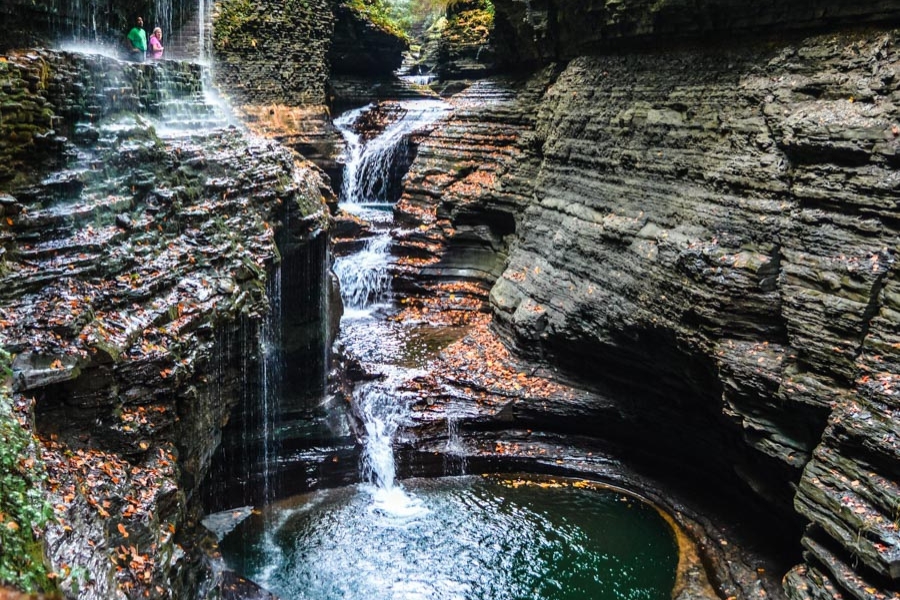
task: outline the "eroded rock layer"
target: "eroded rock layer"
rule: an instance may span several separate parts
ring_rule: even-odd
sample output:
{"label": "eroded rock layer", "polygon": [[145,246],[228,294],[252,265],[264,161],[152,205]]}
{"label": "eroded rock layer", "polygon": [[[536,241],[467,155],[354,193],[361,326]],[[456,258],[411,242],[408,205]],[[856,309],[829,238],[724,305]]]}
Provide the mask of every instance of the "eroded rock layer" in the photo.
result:
{"label": "eroded rock layer", "polygon": [[900,7],[891,0],[878,0],[862,3],[850,3],[839,0],[800,0],[788,2],[775,2],[767,0],[612,0],[575,4],[558,0],[496,0],[495,50],[500,61],[511,68],[551,60],[569,60],[581,55],[629,48],[639,51],[651,46],[692,39],[728,39],[736,36],[767,35],[773,31],[798,30],[817,30],[854,24],[897,21],[900,17]]}
{"label": "eroded rock layer", "polygon": [[288,2],[267,1],[250,3],[233,0],[225,0],[220,3],[213,20],[213,45],[216,64],[215,79],[222,92],[231,98],[235,104],[263,105],[268,104],[286,104],[290,106],[325,103],[329,66],[327,58],[331,46],[334,29],[334,21],[329,0],[296,0]]}
{"label": "eroded rock layer", "polygon": [[810,523],[802,537],[806,561],[785,580],[791,598],[897,597],[897,424],[900,347],[896,285],[898,240],[896,155],[900,145],[897,30],[868,29],[803,38],[580,57],[492,98],[485,83],[459,98],[455,115],[421,146],[398,211],[419,230],[403,239],[408,280],[428,288],[438,281],[474,281],[489,288],[495,320],[507,340],[532,358],[551,361],[599,387],[619,404],[618,416],[553,426],[585,430],[628,448],[632,457],[666,458],[676,473],[704,473],[726,487],[741,482],[777,514]]}
{"label": "eroded rock layer", "polygon": [[[13,388],[22,411],[33,410],[49,474],[47,494],[56,516],[45,534],[54,569],[63,576],[62,589],[83,598],[196,596],[204,571],[192,564],[190,522],[199,505],[195,496],[232,407],[242,398],[243,364],[261,361],[255,333],[269,308],[273,272],[283,264],[283,287],[296,296],[306,252],[322,265],[326,216],[318,172],[298,163],[284,148],[233,129],[202,100],[199,67],[172,63],[134,65],[94,56],[38,52],[5,56],[0,65],[9,82],[1,89],[4,128],[29,133],[15,136],[0,178],[2,261],[0,265],[0,340],[13,355]],[[311,319],[300,307],[287,320],[285,353],[300,353],[303,341],[294,338]]]}

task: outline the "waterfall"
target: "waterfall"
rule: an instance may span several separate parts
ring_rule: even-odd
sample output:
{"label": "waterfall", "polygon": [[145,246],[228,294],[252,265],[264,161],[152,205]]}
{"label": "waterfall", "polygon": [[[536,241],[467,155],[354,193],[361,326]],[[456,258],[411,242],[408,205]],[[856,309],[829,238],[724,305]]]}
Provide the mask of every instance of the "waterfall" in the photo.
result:
{"label": "waterfall", "polygon": [[447,431],[447,440],[445,448],[444,466],[445,474],[465,475],[467,466],[466,450],[459,434],[459,416],[449,413],[446,415]]}
{"label": "waterfall", "polygon": [[282,339],[282,305],[281,300],[282,288],[281,265],[278,264],[267,284],[267,294],[269,301],[269,310],[261,324],[258,338],[259,352],[258,366],[259,392],[259,421],[261,441],[262,497],[265,504],[269,504],[274,500],[277,486],[274,478],[277,473],[276,465],[280,447],[277,429],[280,419],[279,403],[283,370]]}
{"label": "waterfall", "polygon": [[401,378],[405,373],[398,370],[396,378],[390,377],[383,381],[374,382],[361,386],[355,391],[353,400],[357,413],[365,428],[363,453],[361,461],[361,473],[364,480],[372,486],[373,510],[393,516],[406,517],[422,514],[427,511],[419,499],[409,495],[396,481],[396,466],[393,451],[394,436],[409,411],[409,401],[396,391]]}
{"label": "waterfall", "polygon": [[338,258],[335,262],[334,270],[341,283],[341,294],[345,308],[353,310],[364,310],[369,307],[388,302],[390,298],[391,275],[388,262],[391,236],[385,233],[367,241],[362,249],[354,255]]}
{"label": "waterfall", "polygon": [[383,489],[390,491],[395,487],[396,472],[392,448],[393,438],[403,414],[390,391],[376,384],[369,384],[358,389],[356,401],[365,425],[367,440],[364,450],[362,469],[364,479]]}
{"label": "waterfall", "polygon": [[[340,282],[342,298],[346,309],[342,321],[342,330],[352,329],[355,322],[372,321],[373,308],[390,305],[391,299],[390,257],[392,216],[391,203],[399,197],[398,185],[411,159],[410,138],[433,123],[449,108],[441,101],[421,100],[392,104],[388,107],[368,106],[346,112],[334,122],[346,141],[341,199],[342,208],[366,220],[374,233],[356,252],[336,259],[334,271]],[[359,386],[353,394],[352,405],[361,424],[364,449],[360,468],[362,478],[373,486],[373,510],[396,516],[418,515],[425,510],[417,499],[409,496],[396,481],[396,468],[393,451],[395,435],[407,417],[411,400],[399,392],[400,385],[412,375],[410,370],[382,364],[380,368],[385,375],[384,379]],[[372,136],[358,130],[359,121],[375,110],[374,117],[394,118],[379,134]]]}
{"label": "waterfall", "polygon": [[448,109],[448,104],[438,100],[419,100],[391,104],[390,109],[400,115],[378,135],[366,141],[354,128],[361,116],[376,109],[372,105],[348,111],[333,121],[348,145],[344,158],[345,162],[344,176],[341,193],[341,202],[351,206],[372,203],[390,203],[398,198],[390,198],[390,192],[394,190],[396,182],[408,166],[400,161],[408,151],[411,136],[436,122]]}

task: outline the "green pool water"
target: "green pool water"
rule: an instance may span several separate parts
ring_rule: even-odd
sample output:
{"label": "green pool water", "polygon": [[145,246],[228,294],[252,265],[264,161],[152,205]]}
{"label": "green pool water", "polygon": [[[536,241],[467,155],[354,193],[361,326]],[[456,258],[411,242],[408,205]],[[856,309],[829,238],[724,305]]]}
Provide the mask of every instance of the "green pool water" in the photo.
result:
{"label": "green pool water", "polygon": [[328,490],[288,499],[245,521],[221,542],[222,555],[233,569],[286,599],[405,600],[517,600],[521,599],[664,600],[671,597],[678,559],[676,542],[670,527],[655,509],[626,495],[573,480],[500,476],[470,476],[449,478],[407,480],[390,495],[364,485]]}

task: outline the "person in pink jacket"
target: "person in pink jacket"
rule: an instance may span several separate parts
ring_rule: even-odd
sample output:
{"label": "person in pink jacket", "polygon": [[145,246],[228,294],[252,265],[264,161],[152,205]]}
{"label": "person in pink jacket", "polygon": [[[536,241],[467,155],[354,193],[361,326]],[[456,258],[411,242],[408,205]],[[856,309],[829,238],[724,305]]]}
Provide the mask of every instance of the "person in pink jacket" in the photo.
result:
{"label": "person in pink jacket", "polygon": [[148,54],[151,59],[158,60],[162,58],[164,48],[161,42],[162,34],[161,28],[158,27],[153,30],[153,32],[149,40]]}

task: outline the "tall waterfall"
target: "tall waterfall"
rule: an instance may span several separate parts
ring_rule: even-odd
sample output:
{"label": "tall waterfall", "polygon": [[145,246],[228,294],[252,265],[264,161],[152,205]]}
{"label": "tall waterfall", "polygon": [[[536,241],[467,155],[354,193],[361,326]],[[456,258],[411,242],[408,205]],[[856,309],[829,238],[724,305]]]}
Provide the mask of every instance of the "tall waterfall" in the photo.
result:
{"label": "tall waterfall", "polygon": [[[373,234],[357,252],[337,259],[334,269],[340,281],[343,301],[347,309],[341,322],[345,335],[361,321],[378,336],[376,309],[391,305],[390,255],[392,218],[392,203],[396,198],[399,181],[408,165],[411,137],[439,119],[449,107],[441,101],[421,100],[400,103],[391,106],[395,119],[376,136],[369,137],[356,131],[355,125],[376,108],[371,106],[349,111],[334,121],[346,140],[345,165],[341,197],[342,208],[369,222]],[[363,384],[355,390],[353,400],[354,410],[364,429],[362,433],[364,446],[361,468],[362,478],[373,486],[374,508],[395,515],[415,514],[423,509],[417,500],[408,496],[397,483],[393,446],[395,436],[408,414],[409,402],[398,390],[400,383],[412,375],[410,370],[379,362],[377,367],[384,375],[383,379]],[[362,361],[373,360],[362,348],[354,348]]]}

